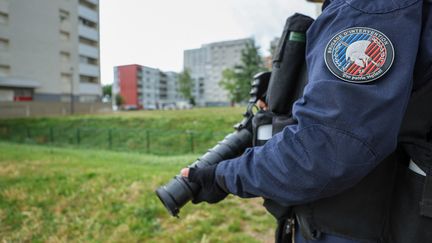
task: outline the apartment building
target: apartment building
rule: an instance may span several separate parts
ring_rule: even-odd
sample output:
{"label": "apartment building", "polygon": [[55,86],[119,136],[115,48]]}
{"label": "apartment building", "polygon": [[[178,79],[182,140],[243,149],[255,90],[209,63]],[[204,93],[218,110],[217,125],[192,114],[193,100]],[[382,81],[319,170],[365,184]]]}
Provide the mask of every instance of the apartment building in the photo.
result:
{"label": "apartment building", "polygon": [[191,76],[195,81],[194,92],[197,104],[201,106],[224,106],[229,105],[228,93],[223,88],[218,85],[222,77],[223,70],[234,67],[237,65],[241,64],[241,54],[243,49],[245,49],[247,44],[251,44],[253,40],[249,38],[245,39],[242,39],[218,42],[202,45],[202,47],[197,49],[185,50],[184,53],[184,68],[190,70]]}
{"label": "apartment building", "polygon": [[120,95],[123,100],[122,108],[129,109],[160,109],[170,105],[175,105],[176,102],[181,100],[180,94],[178,92],[178,74],[174,72],[164,72],[155,68],[133,64],[134,65],[127,65],[114,67],[114,82],[112,90],[113,94],[113,97]]}
{"label": "apartment building", "polygon": [[99,0],[40,0],[33,2],[22,0],[0,0],[0,101],[34,101],[71,102],[72,98],[76,102],[94,102],[99,101],[101,96],[99,36]]}

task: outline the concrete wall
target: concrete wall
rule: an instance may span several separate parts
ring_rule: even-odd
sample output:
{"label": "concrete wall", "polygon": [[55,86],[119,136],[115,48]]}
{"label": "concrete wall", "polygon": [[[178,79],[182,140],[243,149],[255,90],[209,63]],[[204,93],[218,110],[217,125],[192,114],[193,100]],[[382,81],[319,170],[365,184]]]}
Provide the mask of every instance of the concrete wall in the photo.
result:
{"label": "concrete wall", "polygon": [[[64,102],[41,102],[34,101],[30,102],[0,102],[0,118],[32,117],[45,116],[71,115],[70,111],[71,107],[70,103]],[[111,103],[74,103],[74,114],[83,114],[100,113],[111,112],[112,108]]]}

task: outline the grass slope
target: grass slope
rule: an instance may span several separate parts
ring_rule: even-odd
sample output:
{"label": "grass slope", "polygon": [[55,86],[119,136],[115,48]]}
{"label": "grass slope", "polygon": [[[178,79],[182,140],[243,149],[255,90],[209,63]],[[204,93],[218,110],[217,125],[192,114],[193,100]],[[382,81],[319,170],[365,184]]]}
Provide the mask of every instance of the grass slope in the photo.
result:
{"label": "grass slope", "polygon": [[21,125],[25,126],[30,125],[37,127],[43,127],[56,126],[60,124],[66,127],[75,128],[79,127],[132,128],[166,130],[193,130],[198,132],[209,130],[223,132],[232,131],[232,126],[242,119],[242,114],[246,109],[243,107],[222,107],[218,108],[199,108],[188,110],[171,110],[139,111],[119,112],[107,114],[89,115],[60,116],[56,117],[29,118],[7,119],[0,120],[0,125]]}
{"label": "grass slope", "polygon": [[139,154],[80,150],[0,143],[0,241],[5,242],[27,241],[38,242],[222,242],[272,242],[274,222],[261,206],[261,200],[244,200],[230,196],[228,199],[217,205],[188,205],[181,211],[180,220],[169,216],[154,194],[154,189],[169,180],[180,168],[194,160],[196,156],[190,155],[171,157],[161,157]]}
{"label": "grass slope", "polygon": [[143,152],[161,155],[167,155],[191,153],[202,153],[215,144],[233,130],[232,126],[240,121],[245,108],[204,108],[188,110],[123,112],[101,115],[82,115],[62,117],[28,118],[0,120],[0,139],[22,143],[45,144],[50,144],[58,146],[74,146],[122,151],[130,151]]}

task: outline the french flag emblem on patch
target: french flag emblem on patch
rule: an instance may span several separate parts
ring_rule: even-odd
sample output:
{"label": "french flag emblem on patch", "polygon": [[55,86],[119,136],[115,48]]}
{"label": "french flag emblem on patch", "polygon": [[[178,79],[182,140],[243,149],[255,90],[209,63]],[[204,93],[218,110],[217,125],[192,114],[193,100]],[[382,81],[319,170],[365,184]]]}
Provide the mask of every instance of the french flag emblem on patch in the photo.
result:
{"label": "french flag emblem on patch", "polygon": [[355,27],[341,31],[332,38],[325,49],[325,61],[327,66],[332,73],[339,78],[345,81],[355,83],[365,83],[373,81],[383,76],[389,70],[393,63],[394,57],[394,48],[389,38],[379,31],[370,28],[362,27]]}

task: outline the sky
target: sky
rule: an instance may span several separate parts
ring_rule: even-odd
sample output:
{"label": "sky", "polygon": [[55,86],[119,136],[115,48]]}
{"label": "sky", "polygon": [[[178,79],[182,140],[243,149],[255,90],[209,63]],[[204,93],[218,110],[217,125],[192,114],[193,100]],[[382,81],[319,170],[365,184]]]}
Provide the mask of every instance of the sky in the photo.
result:
{"label": "sky", "polygon": [[137,64],[161,69],[163,71],[172,71],[181,72],[183,65],[183,50],[198,48],[203,44],[221,41],[252,37],[261,48],[262,54],[268,54],[269,44],[272,39],[281,35],[286,18],[296,12],[302,13],[312,17],[316,16],[316,4],[308,3],[304,0],[120,0],[100,0],[100,11],[101,79],[103,84],[113,83],[113,67],[118,65]]}

